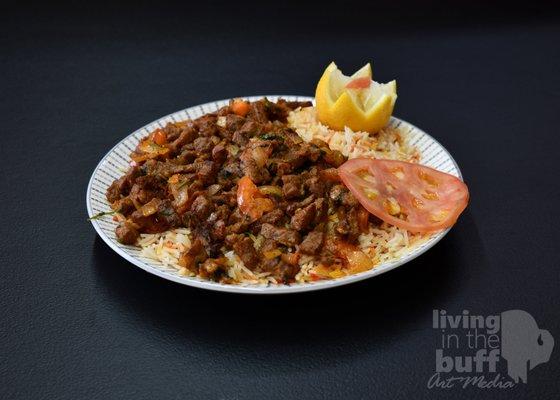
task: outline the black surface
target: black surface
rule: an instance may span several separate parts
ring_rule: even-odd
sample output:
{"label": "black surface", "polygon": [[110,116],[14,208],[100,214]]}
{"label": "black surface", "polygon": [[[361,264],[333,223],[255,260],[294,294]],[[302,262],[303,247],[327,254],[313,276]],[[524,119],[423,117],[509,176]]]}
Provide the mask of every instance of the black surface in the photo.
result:
{"label": "black surface", "polygon": [[[445,9],[414,7],[409,13],[401,2],[372,17],[359,8],[337,12],[339,5],[309,6],[289,19],[287,7],[238,9],[236,5],[192,8],[161,5],[152,17],[146,7],[71,9],[42,7],[2,13],[0,28],[0,114],[2,118],[1,169],[0,398],[5,399],[332,398],[558,398],[560,367],[558,348],[548,362],[529,372],[529,382],[509,390],[427,389],[425,384],[433,372],[437,334],[431,326],[433,308],[459,314],[463,309],[486,315],[519,308],[532,314],[541,328],[547,329],[560,341],[560,257],[558,251],[558,148],[560,84],[560,28],[556,11],[531,7],[507,13],[503,7]],[[182,286],[152,276],[121,259],[99,239],[86,219],[85,194],[88,179],[98,161],[119,139],[153,119],[188,106],[228,97],[269,93],[313,95],[315,82],[332,59],[348,72],[373,59],[375,77],[384,82],[397,77],[400,91],[395,114],[431,132],[453,155],[461,167],[471,192],[471,204],[449,235],[424,256],[392,272],[358,284],[318,293],[269,297],[220,294]]]}

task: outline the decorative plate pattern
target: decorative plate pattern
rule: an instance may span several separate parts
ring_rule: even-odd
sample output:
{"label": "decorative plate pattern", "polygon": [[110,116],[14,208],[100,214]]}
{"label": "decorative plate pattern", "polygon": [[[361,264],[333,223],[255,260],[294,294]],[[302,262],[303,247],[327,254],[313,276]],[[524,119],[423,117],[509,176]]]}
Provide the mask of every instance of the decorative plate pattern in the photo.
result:
{"label": "decorative plate pattern", "polygon": [[[241,293],[271,294],[300,292],[331,288],[373,277],[393,269],[419,256],[433,246],[446,235],[449,229],[433,235],[430,239],[416,247],[400,259],[380,264],[371,270],[339,279],[288,285],[230,285],[213,282],[194,277],[181,276],[174,268],[164,266],[160,263],[142,256],[139,248],[121,244],[116,240],[115,233],[116,223],[109,218],[91,220],[93,226],[101,238],[118,254],[133,264],[153,274],[172,281],[191,286],[218,291]],[[208,113],[213,112],[228,104],[229,98],[188,108],[163,117],[137,130],[116,144],[102,159],[94,170],[88,185],[86,199],[88,215],[91,216],[111,209],[105,197],[106,190],[113,181],[123,175],[129,166],[130,159],[129,155],[141,139],[158,127],[162,127],[169,122],[175,122],[187,119],[194,119]],[[461,173],[457,164],[445,148],[431,136],[408,122],[392,117],[390,124],[406,133],[410,142],[421,151],[420,163],[461,178]],[[304,96],[287,96],[269,95],[265,97],[273,101],[282,98],[291,101],[313,101],[313,98]],[[266,96],[251,96],[244,98],[252,102]]]}

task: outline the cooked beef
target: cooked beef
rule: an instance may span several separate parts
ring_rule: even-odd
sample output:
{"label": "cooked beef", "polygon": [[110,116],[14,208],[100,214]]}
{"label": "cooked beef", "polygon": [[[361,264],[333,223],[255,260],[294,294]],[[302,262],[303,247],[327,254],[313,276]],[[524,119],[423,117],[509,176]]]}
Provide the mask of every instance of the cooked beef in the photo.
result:
{"label": "cooked beef", "polygon": [[[169,147],[172,153],[176,153],[181,151],[182,147],[192,142],[196,138],[198,137],[198,132],[192,123],[188,123],[179,128],[180,132],[178,137],[169,143],[168,147]],[[170,124],[163,130],[167,131],[171,130],[173,131],[177,128],[176,124]],[[168,133],[168,137],[173,136]]]}
{"label": "cooked beef", "polygon": [[205,221],[210,214],[212,210],[212,203],[208,199],[206,195],[202,194],[197,196],[193,202],[190,209],[191,213],[196,216],[199,221]]}
{"label": "cooked beef", "polygon": [[204,247],[202,241],[197,238],[192,244],[190,248],[180,256],[179,261],[179,265],[186,268],[194,273],[198,273],[198,266],[200,263],[205,261],[208,257]]}
{"label": "cooked beef", "polygon": [[158,176],[152,175],[145,175],[137,178],[131,190],[129,195],[132,200],[144,205],[154,198],[165,198],[167,197],[165,181],[162,181]]}
{"label": "cooked beef", "polygon": [[217,145],[212,149],[212,158],[216,163],[221,164],[227,159],[228,152],[226,147],[224,143],[221,143]]}
{"label": "cooked beef", "polygon": [[280,209],[275,209],[265,214],[260,218],[260,222],[263,223],[268,223],[273,225],[277,225],[281,223],[285,216],[284,212]]}
{"label": "cooked beef", "polygon": [[305,192],[303,184],[303,177],[300,175],[283,175],[281,178],[283,183],[282,190],[284,198],[288,199],[292,199],[304,196]]}
{"label": "cooked beef", "polygon": [[276,266],[273,272],[274,276],[276,276],[278,281],[282,283],[289,283],[294,280],[295,277],[299,271],[299,266],[295,265],[288,264],[282,261],[280,261]]}
{"label": "cooked beef", "polygon": [[292,228],[298,231],[310,230],[314,227],[312,225],[315,219],[316,213],[316,207],[315,202],[306,207],[296,210],[291,220],[290,224]]}
{"label": "cooked beef", "polygon": [[287,101],[283,99],[279,99],[277,103],[278,103],[278,105],[287,107],[290,110],[295,110],[298,108],[303,108],[312,106],[312,102],[308,101]]}
{"label": "cooked beef", "polygon": [[198,128],[200,136],[208,136],[206,137],[212,136],[218,134],[219,130],[217,124],[216,125],[217,120],[217,116],[214,114],[207,114],[195,120],[195,126]]}
{"label": "cooked beef", "polygon": [[286,212],[290,215],[292,215],[299,209],[307,207],[315,201],[315,197],[314,195],[310,195],[303,200],[299,202],[295,202],[287,203],[287,205]]}
{"label": "cooked beef", "polygon": [[112,183],[108,189],[106,195],[109,202],[113,203],[118,200],[123,196],[127,196],[129,194],[135,180],[137,178],[141,175],[140,169],[136,166],[130,168],[128,172],[123,176]]}
{"label": "cooked beef", "polygon": [[253,103],[252,103],[248,114],[248,118],[253,120],[259,123],[264,124],[269,121],[267,113],[266,104],[269,101],[258,101]]}
{"label": "cooked beef", "polygon": [[316,211],[314,224],[318,224],[322,223],[326,221],[328,216],[328,201],[324,198],[320,198],[314,201],[314,203]]}
{"label": "cooked beef", "polygon": [[236,131],[242,127],[245,122],[245,118],[237,115],[235,114],[228,114],[226,117],[226,129],[231,133],[232,133]]}
{"label": "cooked beef", "polygon": [[265,238],[274,240],[277,242],[286,246],[294,246],[298,244],[301,240],[300,234],[296,231],[290,229],[278,227],[277,227],[267,223],[263,224],[260,233]]}
{"label": "cooked beef", "polygon": [[266,163],[269,156],[272,151],[272,147],[269,143],[256,140],[251,140],[247,147],[240,156],[241,166],[244,175],[249,176],[254,183],[259,184],[264,184],[270,180],[270,174],[266,167]]}
{"label": "cooked beef", "polygon": [[235,131],[232,137],[232,141],[237,144],[241,146],[245,146],[248,142],[250,138],[258,134],[262,130],[262,125],[256,121],[252,120],[247,120],[240,128]]}
{"label": "cooked beef", "polygon": [[232,245],[234,251],[241,259],[246,267],[252,270],[258,266],[260,262],[260,258],[255,248],[254,249],[253,241],[248,237],[241,235],[236,235],[228,240]]}
{"label": "cooked beef", "polygon": [[216,181],[218,172],[218,165],[213,161],[203,161],[199,166],[197,173],[197,177],[202,183],[206,185],[210,185]]}
{"label": "cooked beef", "polygon": [[220,273],[227,271],[226,263],[223,258],[209,258],[200,264],[198,271],[200,277],[208,279],[215,280],[219,277]]}
{"label": "cooked beef", "polygon": [[194,150],[198,153],[207,153],[211,151],[214,145],[214,143],[211,137],[199,136],[201,137],[196,138],[193,143]]}
{"label": "cooked beef", "polygon": [[135,244],[139,236],[139,231],[130,223],[126,221],[120,223],[117,227],[115,232],[116,234],[117,240],[123,244],[127,245],[131,245]]}
{"label": "cooked beef", "polygon": [[312,176],[305,181],[305,186],[309,192],[313,194],[318,197],[323,197],[325,193],[326,187],[327,185],[317,176]]}
{"label": "cooked beef", "polygon": [[154,197],[151,201],[140,209],[131,213],[129,218],[142,232],[153,233],[163,232],[176,227],[180,225],[181,219],[172,206],[171,201],[167,199],[163,200]]}
{"label": "cooked beef", "polygon": [[[191,247],[180,255],[179,264],[204,278],[230,283],[225,252],[234,251],[246,267],[257,272],[268,272],[279,282],[293,282],[298,271],[301,253],[317,257],[317,261],[339,262],[333,243],[345,242],[356,243],[367,219],[359,203],[341,182],[336,168],[346,159],[338,152],[332,151],[326,143],[319,140],[306,143],[285,123],[291,110],[311,104],[280,100],[275,103],[265,99],[251,103],[247,116],[236,115],[230,105],[194,120],[170,123],[163,128],[167,143],[155,145],[153,134],[143,140],[143,149],[136,149],[136,157],[146,156],[146,148],[153,148],[159,153],[154,157],[139,158],[124,176],[114,181],[107,191],[107,200],[126,218],[116,229],[117,240],[127,244],[136,244],[140,233],[154,233],[185,226],[191,230]],[[239,198],[237,181],[246,175],[255,185],[248,198],[242,193]],[[249,209],[240,207],[240,199],[255,203]],[[262,211],[252,213],[262,206]],[[160,153],[162,147],[169,150]]]}
{"label": "cooked beef", "polygon": [[299,246],[299,251],[305,254],[312,255],[317,254],[323,243],[324,237],[324,233],[320,231],[312,231],[306,236]]}

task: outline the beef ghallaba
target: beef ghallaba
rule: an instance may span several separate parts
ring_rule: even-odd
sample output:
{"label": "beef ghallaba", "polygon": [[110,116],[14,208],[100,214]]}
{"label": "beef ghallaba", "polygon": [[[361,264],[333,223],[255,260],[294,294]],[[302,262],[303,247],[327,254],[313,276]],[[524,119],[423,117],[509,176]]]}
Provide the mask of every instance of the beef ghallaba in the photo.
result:
{"label": "beef ghallaba", "polygon": [[193,120],[169,123],[163,128],[158,128],[142,139],[131,155],[133,162],[126,174],[112,183],[106,192],[107,199],[119,216],[116,238],[123,244],[135,245],[141,233],[158,233],[177,228],[189,228],[191,245],[179,256],[179,264],[200,277],[226,283],[233,283],[227,273],[228,263],[225,253],[233,251],[248,269],[256,273],[266,272],[279,283],[292,283],[300,270],[300,257],[312,258],[316,264],[345,268],[350,263],[369,270],[373,263],[358,250],[359,235],[368,231],[370,224],[379,222],[361,206],[340,180],[336,169],[347,159],[339,151],[331,150],[325,142],[315,139],[305,143],[286,123],[290,111],[311,106],[309,102],[270,101],[263,99],[249,104],[236,100],[217,111]]}

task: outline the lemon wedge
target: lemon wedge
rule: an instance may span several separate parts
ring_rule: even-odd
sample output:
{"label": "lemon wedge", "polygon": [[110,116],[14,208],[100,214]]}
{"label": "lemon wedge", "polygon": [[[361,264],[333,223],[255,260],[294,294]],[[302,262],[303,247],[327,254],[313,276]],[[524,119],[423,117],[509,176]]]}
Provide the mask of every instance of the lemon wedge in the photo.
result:
{"label": "lemon wedge", "polygon": [[351,76],[345,76],[338,68],[333,61],[325,70],[316,88],[316,101],[317,115],[320,122],[336,130],[344,130],[345,126],[355,131],[363,131],[375,133],[388,124],[397,98],[395,81],[384,84],[373,81],[371,65],[367,64]]}

